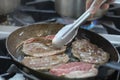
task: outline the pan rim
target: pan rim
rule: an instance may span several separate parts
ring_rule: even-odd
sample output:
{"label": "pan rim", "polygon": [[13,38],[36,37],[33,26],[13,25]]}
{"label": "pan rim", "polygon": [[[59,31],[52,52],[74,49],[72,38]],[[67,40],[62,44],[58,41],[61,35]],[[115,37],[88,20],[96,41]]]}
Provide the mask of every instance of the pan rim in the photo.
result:
{"label": "pan rim", "polygon": [[[13,60],[17,61],[18,62],[19,62],[18,59],[15,58],[15,56],[12,55],[11,52],[9,49],[7,45],[8,45],[8,39],[9,39],[9,37],[17,31],[33,25],[29,25],[25,27],[22,27],[12,32],[6,39],[6,47],[9,54],[9,53]],[[117,62],[120,62],[120,56],[116,48],[113,46],[114,50],[116,51],[118,58]],[[104,38],[106,41],[108,41],[110,45],[111,44],[112,45],[107,39]],[[101,36],[103,38],[101,35],[97,34],[98,35]],[[37,24],[38,26],[39,24]],[[94,33],[93,31],[92,33]],[[88,31],[91,32],[91,31]],[[34,25],[34,24],[33,24]],[[36,24],[35,25],[36,25]],[[96,33],[95,33],[96,34]],[[27,67],[27,66],[26,67]],[[80,79],[80,78],[79,79]]]}

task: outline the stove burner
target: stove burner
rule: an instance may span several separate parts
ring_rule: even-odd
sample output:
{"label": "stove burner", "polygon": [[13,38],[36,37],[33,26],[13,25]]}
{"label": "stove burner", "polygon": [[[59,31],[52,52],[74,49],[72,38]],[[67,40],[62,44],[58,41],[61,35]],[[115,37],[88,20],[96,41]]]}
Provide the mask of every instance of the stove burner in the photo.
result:
{"label": "stove burner", "polygon": [[87,21],[86,23],[81,26],[81,28],[89,30],[94,28],[97,24],[98,21],[97,20],[93,20],[91,23],[91,21]]}

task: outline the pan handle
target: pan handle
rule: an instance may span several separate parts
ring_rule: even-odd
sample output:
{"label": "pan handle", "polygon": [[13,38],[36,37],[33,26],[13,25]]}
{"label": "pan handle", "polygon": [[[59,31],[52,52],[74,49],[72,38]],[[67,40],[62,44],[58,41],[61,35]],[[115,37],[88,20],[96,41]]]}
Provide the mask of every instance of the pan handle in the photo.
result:
{"label": "pan handle", "polygon": [[[33,80],[39,80],[39,79],[28,72],[28,75],[27,72],[24,71],[29,69],[25,67],[25,66],[18,62],[9,57],[4,56],[0,56],[0,61],[6,61],[12,63],[11,68],[13,68],[16,69],[14,68],[18,69],[19,73],[20,72],[25,76]],[[14,71],[8,70],[7,73],[0,75],[0,76],[5,77],[9,76],[10,75],[14,75],[15,74]],[[12,70],[13,70],[14,69],[12,69]]]}
{"label": "pan handle", "polygon": [[120,63],[116,62],[109,62],[101,66],[110,68],[120,71]]}
{"label": "pan handle", "polygon": [[0,61],[3,61],[14,64],[15,65],[22,70],[24,69],[22,68],[29,68],[27,67],[18,61],[15,60],[10,57],[4,56],[0,56]]}
{"label": "pan handle", "polygon": [[13,60],[9,57],[5,56],[0,56],[0,60],[4,60],[11,61]]}

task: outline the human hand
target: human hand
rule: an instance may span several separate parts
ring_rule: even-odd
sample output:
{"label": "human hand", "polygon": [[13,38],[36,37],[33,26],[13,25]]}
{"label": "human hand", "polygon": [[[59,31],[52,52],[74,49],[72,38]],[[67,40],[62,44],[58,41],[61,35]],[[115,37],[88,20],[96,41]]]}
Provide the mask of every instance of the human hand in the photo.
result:
{"label": "human hand", "polygon": [[[100,5],[103,0],[96,0],[94,7],[91,11],[92,14],[94,14],[98,11],[96,10],[100,10],[98,9],[100,8],[104,10],[107,10],[109,8],[109,4],[115,0],[107,0],[104,4]],[[91,5],[94,0],[86,0],[86,9],[88,9]]]}

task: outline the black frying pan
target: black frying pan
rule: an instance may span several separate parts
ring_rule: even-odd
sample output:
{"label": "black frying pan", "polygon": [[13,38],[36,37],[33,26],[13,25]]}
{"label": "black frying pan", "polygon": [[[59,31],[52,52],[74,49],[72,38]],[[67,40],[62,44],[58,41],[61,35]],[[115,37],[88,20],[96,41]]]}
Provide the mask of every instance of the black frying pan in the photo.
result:
{"label": "black frying pan", "polygon": [[[8,51],[12,58],[11,60],[15,65],[16,63],[16,66],[27,73],[29,73],[33,74],[38,77],[44,80],[78,80],[76,79],[70,79],[62,77],[59,77],[48,74],[41,72],[36,71],[27,67],[24,65],[20,63],[21,59],[25,58],[24,57],[24,55],[20,53],[16,53],[16,45],[21,44],[19,43],[29,38],[39,35],[47,35],[56,34],[58,31],[59,30],[64,26],[60,24],[34,24],[32,25],[18,29],[11,33],[7,39],[6,42],[6,46]],[[92,44],[93,43],[95,44],[110,54],[110,60],[108,61],[112,62],[110,61],[118,62],[119,60],[119,55],[115,48],[110,44],[112,43],[109,43],[106,39],[95,33],[87,30],[81,29],[80,28],[76,37],[79,38],[85,38],[90,40]],[[98,77],[99,76],[105,77],[111,75],[115,70],[107,68],[102,67],[99,71],[100,75],[98,73]],[[97,78],[95,77],[90,77],[92,78],[77,79],[80,80],[94,80]],[[4,59],[3,57],[2,59]]]}

